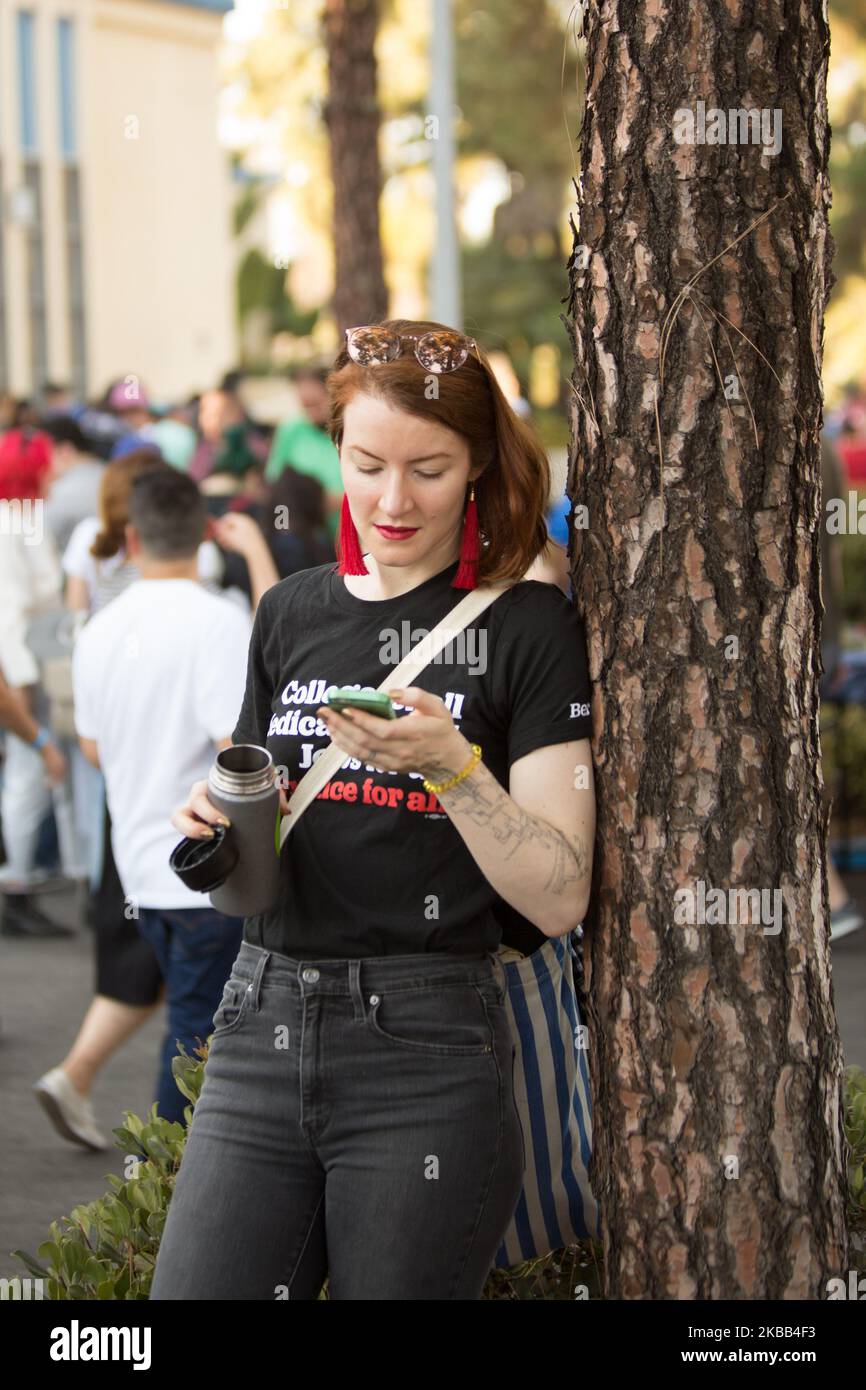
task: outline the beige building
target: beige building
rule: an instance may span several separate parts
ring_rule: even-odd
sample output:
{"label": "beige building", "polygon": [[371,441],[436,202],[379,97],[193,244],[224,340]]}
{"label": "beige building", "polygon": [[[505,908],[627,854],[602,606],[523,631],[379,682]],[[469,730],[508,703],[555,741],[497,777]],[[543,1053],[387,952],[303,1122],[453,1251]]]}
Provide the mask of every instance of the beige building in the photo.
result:
{"label": "beige building", "polygon": [[233,364],[236,353],[229,169],[217,136],[218,64],[222,19],[233,0],[0,0],[0,388],[25,396],[50,380],[71,385],[79,395],[99,395],[111,379],[133,372],[156,398],[176,397],[210,384]]}

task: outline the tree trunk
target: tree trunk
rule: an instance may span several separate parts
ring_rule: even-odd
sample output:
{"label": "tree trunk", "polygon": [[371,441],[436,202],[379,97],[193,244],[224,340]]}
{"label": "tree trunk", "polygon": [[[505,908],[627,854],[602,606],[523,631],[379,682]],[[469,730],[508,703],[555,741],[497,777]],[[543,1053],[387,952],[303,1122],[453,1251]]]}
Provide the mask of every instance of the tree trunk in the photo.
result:
{"label": "tree trunk", "polygon": [[[586,942],[594,1135],[591,1181],[603,1208],[607,1297],[652,1299],[826,1299],[826,1280],[848,1270],[841,1051],[831,993],[817,686],[821,670],[818,539],[823,314],[829,286],[827,68],[829,36],[822,0],[778,0],[744,9],[695,0],[658,0],[643,8],[602,0],[587,13],[587,93],[567,324],[575,356],[570,492],[576,509],[573,560],[576,603],[586,619],[594,697],[598,816],[595,886]],[[781,112],[781,149],[773,154],[780,117],[767,115],[759,143],[745,143],[736,108]],[[727,890],[763,890],[749,913]],[[678,889],[696,894],[695,921],[687,922]],[[714,889],[726,899],[716,922],[710,900]]]}
{"label": "tree trunk", "polygon": [[333,217],[335,260],[334,314],[341,339],[346,328],[377,321],[387,316],[388,300],[383,273],[379,225],[379,200],[382,182],[378,148],[379,112],[377,97],[375,43],[378,21],[378,0],[324,0],[323,27],[328,58],[328,95],[324,115],[329,134],[333,193]]}

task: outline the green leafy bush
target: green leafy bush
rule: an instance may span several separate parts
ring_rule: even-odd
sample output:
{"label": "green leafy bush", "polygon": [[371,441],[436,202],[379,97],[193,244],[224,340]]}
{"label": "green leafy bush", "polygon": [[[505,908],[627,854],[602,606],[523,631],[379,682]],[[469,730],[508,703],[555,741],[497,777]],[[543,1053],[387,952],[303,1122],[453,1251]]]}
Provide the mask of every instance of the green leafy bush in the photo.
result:
{"label": "green leafy bush", "polygon": [[851,1147],[848,1166],[849,1183],[848,1194],[848,1216],[854,1262],[860,1272],[866,1272],[866,1072],[852,1065],[846,1072],[845,1105],[845,1133]]}
{"label": "green leafy bush", "polygon": [[131,1112],[124,1112],[124,1124],[113,1130],[119,1148],[126,1154],[127,1178],[106,1175],[112,1191],[91,1203],[74,1208],[70,1215],[50,1224],[50,1238],[38,1247],[37,1258],[22,1251],[12,1252],[43,1285],[45,1298],[57,1300],[121,1299],[146,1300],[175,1179],[182,1157],[189,1121],[203,1082],[207,1048],[197,1049],[193,1057],[180,1044],[180,1053],[171,1064],[177,1086],[190,1102],[184,1111],[186,1125],[159,1117],[154,1103],[145,1122]]}

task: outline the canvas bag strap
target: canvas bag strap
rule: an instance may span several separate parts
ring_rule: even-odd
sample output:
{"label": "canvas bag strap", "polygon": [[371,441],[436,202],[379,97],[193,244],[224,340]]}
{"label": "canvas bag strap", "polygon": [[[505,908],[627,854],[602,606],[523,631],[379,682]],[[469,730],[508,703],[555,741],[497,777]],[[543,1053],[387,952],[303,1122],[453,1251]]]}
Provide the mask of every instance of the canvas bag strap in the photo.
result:
{"label": "canvas bag strap", "polygon": [[[441,622],[416,645],[377,689],[400,688],[410,685],[420,672],[465,628],[512,585],[507,584],[494,586],[480,586],[469,592]],[[342,750],[333,745],[318,758],[300,780],[289,800],[289,813],[282,817],[279,835],[279,845],[281,850],[289,833],[297,824],[303,812],[324,786],[346,757]]]}

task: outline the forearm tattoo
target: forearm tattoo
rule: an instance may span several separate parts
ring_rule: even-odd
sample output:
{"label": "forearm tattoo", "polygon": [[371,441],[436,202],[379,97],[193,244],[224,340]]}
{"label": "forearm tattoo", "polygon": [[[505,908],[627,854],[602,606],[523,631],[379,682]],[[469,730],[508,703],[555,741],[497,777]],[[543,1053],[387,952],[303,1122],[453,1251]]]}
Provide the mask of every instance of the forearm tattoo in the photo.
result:
{"label": "forearm tattoo", "polygon": [[[466,814],[477,826],[490,830],[498,843],[504,847],[507,859],[527,845],[540,844],[550,857],[550,870],[545,890],[557,895],[564,893],[569,885],[585,878],[588,870],[587,848],[579,835],[570,836],[540,819],[531,816],[510,797],[487,769],[480,762],[469,776],[438,797],[447,813]],[[438,773],[433,772],[430,780],[438,780],[452,774],[447,768]]]}

